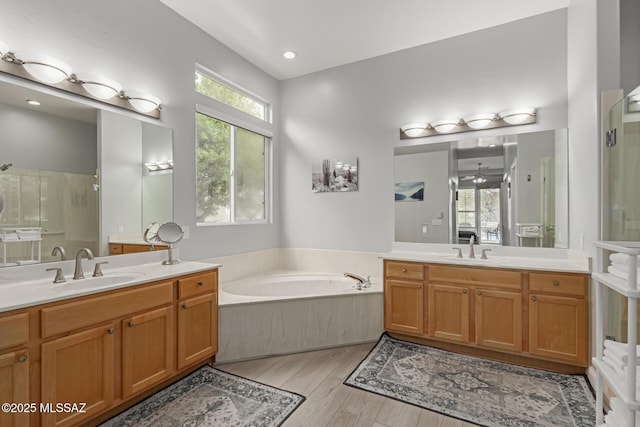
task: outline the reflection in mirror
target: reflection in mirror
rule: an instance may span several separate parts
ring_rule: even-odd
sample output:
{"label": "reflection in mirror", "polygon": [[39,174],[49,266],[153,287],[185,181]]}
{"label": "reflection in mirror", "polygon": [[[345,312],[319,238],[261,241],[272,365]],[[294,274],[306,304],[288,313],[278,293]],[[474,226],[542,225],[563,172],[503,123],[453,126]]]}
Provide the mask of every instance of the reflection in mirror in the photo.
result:
{"label": "reflection in mirror", "polygon": [[[107,142],[98,138],[115,132],[108,124],[97,119],[101,111],[85,103],[71,100],[69,95],[54,95],[0,80],[0,126],[3,130],[3,137],[0,143],[0,198],[3,202],[0,211],[0,253],[0,264],[9,266],[58,260],[50,254],[55,246],[63,246],[70,255],[85,247],[90,248],[95,254],[108,255],[108,247],[101,242],[111,234],[119,233],[118,227],[101,234],[103,223],[110,213],[122,209],[122,201],[115,199],[107,202],[101,199],[102,190],[110,191],[108,187],[132,189],[137,183],[148,179],[149,185],[137,185],[139,202],[131,207],[141,212],[135,214],[139,219],[135,226],[127,227],[123,232],[141,236],[144,226],[153,221],[172,221],[172,188],[170,171],[151,174],[143,165],[145,159],[154,157],[150,161],[172,159],[172,130],[153,124],[125,117],[140,128],[142,156],[136,162],[137,174],[133,181],[126,176],[106,184],[101,178],[102,173],[117,175],[119,164],[130,161],[135,151],[130,144],[117,160],[100,152]],[[28,100],[38,100],[40,105],[28,104]]]}
{"label": "reflection in mirror", "polygon": [[422,183],[420,198],[408,198],[396,195],[395,212],[395,240],[405,242],[440,243],[469,243],[471,237],[479,244],[511,246],[533,246],[566,248],[568,241],[568,210],[567,129],[401,147],[395,148],[395,183],[397,189],[408,183]]}

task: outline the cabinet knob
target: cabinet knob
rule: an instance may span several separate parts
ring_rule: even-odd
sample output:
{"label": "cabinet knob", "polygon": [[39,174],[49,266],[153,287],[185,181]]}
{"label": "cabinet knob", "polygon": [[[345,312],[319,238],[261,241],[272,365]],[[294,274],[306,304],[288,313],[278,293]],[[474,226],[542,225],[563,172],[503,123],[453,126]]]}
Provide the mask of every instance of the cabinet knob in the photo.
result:
{"label": "cabinet knob", "polygon": [[184,304],[181,306],[183,307],[181,308],[186,310],[187,309],[187,305],[185,304]]}
{"label": "cabinet knob", "polygon": [[18,361],[22,363],[26,361],[27,361],[28,357],[25,355],[21,355],[18,359]]}
{"label": "cabinet knob", "polygon": [[128,323],[128,327],[133,327],[134,325],[135,324],[131,321],[129,322]]}
{"label": "cabinet knob", "polygon": [[111,328],[107,330],[108,334],[113,335],[115,331],[113,328]]}
{"label": "cabinet knob", "polygon": [[467,294],[468,291],[465,289],[461,292],[464,294]]}
{"label": "cabinet knob", "polygon": [[537,299],[536,296],[531,296],[531,300],[534,301],[538,300]]}
{"label": "cabinet knob", "polygon": [[482,292],[481,291],[477,291],[477,295],[482,295]]}
{"label": "cabinet knob", "polygon": [[406,268],[402,268],[402,272],[405,273],[407,272],[407,269]]}
{"label": "cabinet knob", "polygon": [[204,286],[204,283],[201,281],[196,284],[200,287]]}
{"label": "cabinet knob", "polygon": [[560,285],[559,281],[555,280],[557,281],[553,281],[553,285],[557,287],[558,286]]}
{"label": "cabinet knob", "polygon": [[422,284],[418,284],[417,287],[417,289],[421,289],[422,288]]}

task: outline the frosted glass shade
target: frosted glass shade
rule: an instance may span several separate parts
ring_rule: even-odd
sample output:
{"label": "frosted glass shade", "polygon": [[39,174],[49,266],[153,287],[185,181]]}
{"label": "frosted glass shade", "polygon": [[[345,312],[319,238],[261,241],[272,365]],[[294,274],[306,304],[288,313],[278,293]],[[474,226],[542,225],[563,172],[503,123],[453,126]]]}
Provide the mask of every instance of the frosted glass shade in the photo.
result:
{"label": "frosted glass shade", "polygon": [[105,100],[116,96],[122,89],[120,84],[112,80],[90,75],[78,77],[86,91],[96,98]]}
{"label": "frosted glass shade", "polygon": [[458,124],[458,120],[448,119],[444,119],[446,120],[441,120],[431,123],[431,126],[439,133],[448,133],[455,129]]}
{"label": "frosted glass shade", "polygon": [[402,132],[409,137],[415,137],[421,135],[423,132],[428,126],[428,124],[424,123],[410,123],[412,124],[408,124],[401,127]]}
{"label": "frosted glass shade", "polygon": [[150,112],[159,107],[161,103],[160,99],[152,95],[145,94],[136,92],[127,92],[127,96],[131,105],[136,109],[142,112]]}
{"label": "frosted glass shade", "polygon": [[524,109],[517,109],[504,111],[499,114],[500,118],[510,125],[515,125],[523,123],[535,114],[535,109],[531,108],[526,108]]}
{"label": "frosted glass shade", "polygon": [[488,114],[478,114],[470,116],[463,118],[463,119],[467,126],[473,129],[482,129],[488,126],[492,122],[495,117],[495,114],[492,113]]}
{"label": "frosted glass shade", "polygon": [[67,64],[54,58],[39,56],[29,56],[15,55],[22,61],[22,65],[27,72],[39,81],[49,84],[56,84],[65,80],[71,75],[72,71],[71,67]]}

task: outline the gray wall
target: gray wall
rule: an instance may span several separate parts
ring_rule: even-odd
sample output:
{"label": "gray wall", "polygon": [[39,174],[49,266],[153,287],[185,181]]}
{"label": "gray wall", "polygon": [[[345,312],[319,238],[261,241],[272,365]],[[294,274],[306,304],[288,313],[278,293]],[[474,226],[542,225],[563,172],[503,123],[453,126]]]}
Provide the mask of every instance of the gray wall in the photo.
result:
{"label": "gray wall", "polygon": [[517,154],[516,183],[518,193],[516,211],[516,223],[541,223],[541,203],[540,199],[541,185],[541,174],[540,159],[547,157],[554,158],[555,154],[555,132],[551,131],[522,134],[518,136]]}
{"label": "gray wall", "polygon": [[[399,128],[402,124],[526,106],[538,107],[538,124],[521,126],[522,133],[567,127],[567,82],[566,9],[469,34],[285,81],[281,85],[282,118],[281,197],[283,246],[357,250],[387,251],[394,237],[393,176],[393,148],[397,146],[457,139],[449,135],[399,142]],[[331,158],[345,154],[359,156],[359,192],[341,194],[312,194],[310,189],[311,161],[315,158]],[[465,137],[513,133],[513,129],[468,133]]]}
{"label": "gray wall", "polygon": [[26,109],[8,105],[0,104],[0,127],[2,134],[0,145],[0,164],[11,163],[17,168],[21,168],[94,175],[96,171],[97,159],[97,130],[96,125],[41,113]]}
{"label": "gray wall", "polygon": [[[151,93],[161,98],[163,103],[161,124],[174,129],[174,218],[179,224],[190,226],[190,239],[181,242],[181,258],[194,259],[275,247],[279,246],[278,217],[278,199],[275,203],[274,224],[243,226],[195,227],[195,105],[200,96],[194,92],[194,71],[196,61],[271,102],[274,110],[275,135],[274,146],[277,151],[280,144],[277,129],[279,114],[278,84],[275,80],[234,52],[196,27],[156,0],[117,0],[108,2],[96,0],[61,0],[54,2],[45,2],[38,0],[3,0],[0,22],[0,39],[14,50],[43,52],[67,62],[76,70],[103,75],[119,82],[127,89]],[[277,152],[274,170],[278,170]],[[276,172],[274,186],[278,188]]]}
{"label": "gray wall", "polygon": [[[640,2],[637,0],[620,0],[620,75],[621,87],[626,95],[640,84],[640,53],[639,49],[640,43]],[[617,87],[612,87],[609,89],[614,89]]]}
{"label": "gray wall", "polygon": [[[395,240],[405,242],[438,243],[449,243],[449,163],[449,150],[394,156],[395,183],[408,182],[424,182],[424,201],[395,202]],[[440,219],[441,225],[435,225],[431,223],[435,219]],[[427,225],[427,235],[422,233],[422,225]]]}

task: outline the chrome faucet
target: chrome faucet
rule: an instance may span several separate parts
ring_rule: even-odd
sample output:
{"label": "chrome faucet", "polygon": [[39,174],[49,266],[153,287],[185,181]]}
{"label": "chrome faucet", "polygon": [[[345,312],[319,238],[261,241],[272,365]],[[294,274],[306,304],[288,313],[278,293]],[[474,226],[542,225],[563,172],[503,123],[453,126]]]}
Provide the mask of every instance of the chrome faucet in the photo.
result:
{"label": "chrome faucet", "polygon": [[75,264],[75,269],[73,279],[75,280],[84,278],[81,261],[82,259],[82,255],[85,254],[89,260],[94,259],[93,254],[91,250],[87,248],[83,248],[78,251],[75,259],[76,263]]}
{"label": "chrome faucet", "polygon": [[359,291],[363,288],[368,288],[371,284],[370,280],[370,276],[367,276],[367,278],[351,273],[345,272],[343,277],[350,278],[356,280],[356,287]]}
{"label": "chrome faucet", "polygon": [[52,251],[51,254],[52,256],[56,256],[56,254],[59,254],[61,258],[61,261],[65,261],[66,259],[66,253],[63,247],[61,246],[55,246]]}
{"label": "chrome faucet", "polygon": [[470,240],[470,247],[469,258],[475,258],[474,246],[475,240],[475,236],[473,235],[471,235]]}

